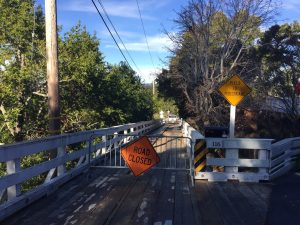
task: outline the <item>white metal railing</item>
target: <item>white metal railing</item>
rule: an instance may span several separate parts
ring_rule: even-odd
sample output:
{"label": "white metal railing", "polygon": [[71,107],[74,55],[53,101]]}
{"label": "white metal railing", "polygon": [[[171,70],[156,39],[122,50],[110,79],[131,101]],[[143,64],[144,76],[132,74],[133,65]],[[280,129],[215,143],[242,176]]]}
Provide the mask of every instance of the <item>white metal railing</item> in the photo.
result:
{"label": "white metal railing", "polygon": [[[188,152],[193,152],[195,143],[198,138],[206,141],[206,152],[208,152],[205,157],[206,163],[206,170],[199,172],[195,172],[194,177],[196,179],[204,179],[210,181],[223,181],[234,180],[250,182],[257,182],[265,180],[270,180],[278,177],[290,171],[294,167],[297,160],[300,160],[300,137],[290,138],[282,140],[273,144],[272,145],[273,139],[232,138],[206,138],[188,124],[187,122],[183,121],[182,126],[183,135],[192,139],[192,142],[187,144],[187,148]],[[247,154],[241,154],[241,152],[247,150]],[[195,156],[191,155],[192,159]]]}
{"label": "white metal railing", "polygon": [[190,176],[192,179],[192,184],[194,184],[194,179],[195,175],[194,171],[194,164],[193,166],[194,160],[194,147],[197,139],[204,139],[204,136],[185,121],[181,120],[181,124],[182,128],[183,136],[188,138],[192,141],[187,142],[186,145],[187,145],[186,148],[187,153],[190,157],[190,168],[193,168],[193,169],[190,170]]}
{"label": "white metal railing", "polygon": [[300,137],[295,137],[297,138],[290,138],[282,140],[271,145],[271,159],[270,178],[272,179],[276,178],[286,173],[292,169],[295,165],[295,163],[297,159],[300,155]]}
{"label": "white metal railing", "polygon": [[[206,171],[196,172],[194,174],[195,179],[204,179],[210,181],[222,181],[235,180],[253,182],[257,182],[261,180],[269,180],[270,155],[272,139],[259,139],[237,138],[229,139],[231,138],[206,138],[184,121],[183,124],[183,135],[189,137],[193,140],[191,145],[187,148],[193,148],[197,139],[205,139],[208,152],[212,152],[218,150],[223,152],[222,156],[210,153],[206,154]],[[248,150],[247,158],[240,153],[244,149]],[[221,168],[221,171],[214,168]],[[191,157],[194,158],[193,154]]]}
{"label": "white metal railing", "polygon": [[[5,163],[7,168],[6,175],[0,177],[0,195],[2,204],[0,206],[0,221],[20,209],[26,206],[44,195],[54,191],[61,185],[89,168],[90,163],[94,163],[105,154],[115,148],[126,137],[118,136],[118,134],[125,134],[140,135],[148,132],[162,125],[159,121],[147,121],[123,125],[96,130],[80,132],[71,134],[66,134],[49,137],[42,139],[0,146],[0,163]],[[26,168],[21,168],[21,160],[25,157],[42,152],[46,152],[57,149],[57,157],[53,159],[44,161]],[[21,184],[39,175],[44,175],[44,183],[25,193],[22,193]],[[66,163],[74,165],[66,169]],[[76,144],[77,149],[73,149]]]}
{"label": "white metal railing", "polygon": [[[220,155],[212,153],[206,155],[206,171],[197,172],[194,179],[205,179],[209,181],[220,181],[237,180],[243,182],[257,182],[263,180],[269,180],[270,154],[272,139],[259,139],[237,138],[206,138],[206,148],[210,151],[220,152]],[[240,153],[244,150],[244,154]]]}

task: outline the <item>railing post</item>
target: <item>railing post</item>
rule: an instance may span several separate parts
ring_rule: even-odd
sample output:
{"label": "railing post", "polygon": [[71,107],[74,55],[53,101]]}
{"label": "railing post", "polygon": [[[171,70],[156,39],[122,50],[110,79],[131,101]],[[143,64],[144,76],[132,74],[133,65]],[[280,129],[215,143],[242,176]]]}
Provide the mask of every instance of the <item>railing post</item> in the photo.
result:
{"label": "railing post", "polygon": [[[118,142],[116,140],[114,143],[114,158],[115,166],[117,166],[117,150],[119,146]],[[116,132],[115,131],[113,138],[114,139],[116,139],[118,137],[118,133]],[[112,166],[111,164],[110,166]]]}
{"label": "railing post", "polygon": [[[116,141],[114,144],[114,149],[115,151],[118,147],[118,143]],[[115,131],[113,138],[114,139],[118,137],[118,133],[116,132]]]}
{"label": "railing post", "polygon": [[127,134],[127,129],[123,131],[124,136],[125,134],[124,139],[124,143],[125,145],[128,141],[128,137],[126,136]]}
{"label": "railing post", "polygon": [[[266,160],[268,159],[268,155],[267,151],[269,150],[262,149],[264,150],[259,150],[258,153],[258,159],[261,160]],[[259,168],[259,173],[267,173],[267,168]]]}
{"label": "railing post", "polygon": [[194,163],[194,151],[196,140],[197,139],[192,139],[189,141],[187,142],[190,142],[190,148],[189,152],[190,156],[189,159],[190,157],[190,173],[191,183],[193,187],[194,185],[195,170]]}
{"label": "railing post", "polygon": [[[16,159],[14,160],[8,161],[6,162],[7,172],[8,176],[10,174],[13,174],[19,172],[21,169],[20,163],[20,159]],[[7,188],[7,197],[8,201],[20,195],[21,193],[21,188],[20,184],[17,184]]]}
{"label": "railing post", "polygon": [[96,152],[96,157],[97,157],[101,154],[105,153],[106,151],[106,146],[107,136],[105,135],[101,137],[102,141],[103,142],[105,146],[100,149],[99,148]]}
{"label": "railing post", "polygon": [[140,131],[142,135],[144,132],[144,126],[146,125],[142,124],[140,130],[142,131]]}
{"label": "railing post", "polygon": [[[238,159],[239,157],[239,150],[237,149],[225,149],[225,158],[228,159]],[[226,166],[225,168],[225,172],[232,173],[238,173],[238,167],[232,167]],[[229,139],[229,140],[234,141],[233,139]]]}
{"label": "railing post", "polygon": [[[63,164],[57,167],[57,176],[63,175],[66,171],[65,163],[63,163]],[[66,154],[65,147],[66,146],[61,146],[57,148],[57,157],[62,157]]]}

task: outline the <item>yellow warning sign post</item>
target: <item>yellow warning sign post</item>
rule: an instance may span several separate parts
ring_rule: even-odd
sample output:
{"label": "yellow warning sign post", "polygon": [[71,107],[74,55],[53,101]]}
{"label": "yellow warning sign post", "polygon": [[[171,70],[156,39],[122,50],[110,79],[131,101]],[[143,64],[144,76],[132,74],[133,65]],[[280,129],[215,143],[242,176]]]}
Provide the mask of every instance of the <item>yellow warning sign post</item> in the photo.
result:
{"label": "yellow warning sign post", "polygon": [[230,104],[231,105],[230,110],[230,130],[229,134],[230,138],[233,138],[234,136],[235,117],[236,111],[236,106],[252,91],[250,87],[237,75],[234,75],[228,79],[221,87],[220,85],[219,91],[222,95]]}

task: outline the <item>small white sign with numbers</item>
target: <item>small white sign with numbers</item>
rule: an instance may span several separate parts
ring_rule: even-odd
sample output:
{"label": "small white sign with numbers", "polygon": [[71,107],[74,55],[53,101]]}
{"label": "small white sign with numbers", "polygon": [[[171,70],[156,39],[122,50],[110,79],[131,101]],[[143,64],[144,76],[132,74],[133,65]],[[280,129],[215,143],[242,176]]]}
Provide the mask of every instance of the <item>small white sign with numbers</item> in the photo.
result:
{"label": "small white sign with numbers", "polygon": [[207,148],[223,148],[223,140],[218,138],[208,138],[206,139],[207,143]]}

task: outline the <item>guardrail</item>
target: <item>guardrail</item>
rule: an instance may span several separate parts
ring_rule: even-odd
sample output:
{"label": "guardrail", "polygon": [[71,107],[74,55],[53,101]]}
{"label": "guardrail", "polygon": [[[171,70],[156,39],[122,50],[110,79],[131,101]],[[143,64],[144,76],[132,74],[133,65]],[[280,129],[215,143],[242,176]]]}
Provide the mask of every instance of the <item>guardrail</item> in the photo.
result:
{"label": "guardrail", "polygon": [[[42,139],[0,146],[0,163],[5,163],[7,170],[6,175],[0,177],[0,195],[2,204],[0,206],[0,221],[22,208],[45,195],[54,191],[60,186],[74,177],[80,174],[89,168],[90,164],[94,163],[105,154],[113,149],[125,137],[119,137],[118,134],[123,134],[142,135],[162,125],[159,121],[146,121],[107,128],[70,134],[66,134],[54,136]],[[21,161],[28,156],[40,154],[45,155],[53,149],[57,149],[57,157],[53,159],[44,158],[45,160],[27,168],[21,168]],[[25,193],[22,193],[21,184],[30,180],[38,176],[43,176],[43,183]]]}
{"label": "guardrail", "polygon": [[[205,160],[205,167],[199,172],[194,171],[193,175],[195,179],[201,179],[211,181],[220,181],[237,180],[243,182],[255,182],[271,180],[287,173],[295,166],[297,160],[300,160],[300,137],[290,138],[282,140],[273,144],[272,145],[273,139],[226,138],[206,138],[188,124],[187,122],[183,121],[182,124],[182,129],[183,135],[192,139],[192,142],[187,144],[187,152],[195,152],[195,143],[202,139],[203,141],[201,151],[203,151],[199,156]],[[194,160],[194,156],[190,155],[193,158],[192,163]],[[195,160],[199,160],[198,155]]]}
{"label": "guardrail", "polygon": [[188,138],[192,141],[187,142],[187,146],[186,147],[187,153],[191,159],[190,162],[190,168],[192,168],[190,171],[190,176],[192,179],[192,185],[194,185],[194,180],[195,176],[194,167],[193,162],[194,164],[194,147],[197,139],[204,139],[204,137],[201,133],[196,130],[189,124],[185,121],[181,120],[181,124],[182,128],[183,136]]}
{"label": "guardrail", "polygon": [[243,182],[257,182],[263,180],[269,180],[270,155],[272,139],[259,139],[237,138],[205,138],[207,151],[206,158],[206,171],[197,172],[194,179],[205,179],[209,181],[220,181],[237,180]]}
{"label": "guardrail", "polygon": [[272,145],[271,149],[272,149],[271,159],[270,178],[273,179],[278,177],[290,171],[295,165],[296,160],[300,157],[300,137],[295,137],[297,138],[290,138],[282,140],[273,144]]}

